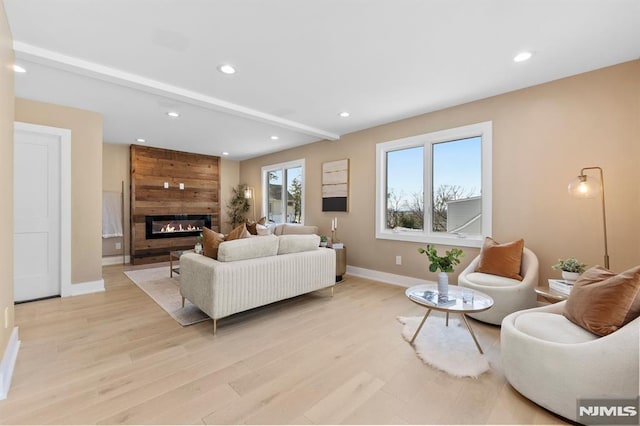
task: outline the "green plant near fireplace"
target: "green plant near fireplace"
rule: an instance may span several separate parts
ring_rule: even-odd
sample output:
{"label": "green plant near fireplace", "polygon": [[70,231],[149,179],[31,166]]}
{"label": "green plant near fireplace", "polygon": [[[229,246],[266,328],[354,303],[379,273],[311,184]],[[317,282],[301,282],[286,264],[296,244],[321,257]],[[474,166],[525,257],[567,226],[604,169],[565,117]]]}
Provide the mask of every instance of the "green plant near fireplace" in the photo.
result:
{"label": "green plant near fireplace", "polygon": [[249,200],[244,195],[247,188],[247,184],[239,184],[232,189],[232,197],[227,204],[227,214],[229,218],[228,222],[234,228],[238,225],[246,222],[247,218],[247,213],[249,212],[250,208]]}

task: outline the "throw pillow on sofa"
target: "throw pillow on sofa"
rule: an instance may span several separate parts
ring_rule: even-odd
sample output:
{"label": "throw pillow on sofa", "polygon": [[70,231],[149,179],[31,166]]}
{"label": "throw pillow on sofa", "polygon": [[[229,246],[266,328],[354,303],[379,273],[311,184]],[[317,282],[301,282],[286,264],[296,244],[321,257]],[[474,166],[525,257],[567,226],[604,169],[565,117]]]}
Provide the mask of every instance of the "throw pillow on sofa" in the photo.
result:
{"label": "throw pillow on sofa", "polygon": [[626,324],[640,316],[640,265],[619,274],[616,274],[600,266],[596,266],[585,271],[575,283],[565,305],[563,315],[574,323],[599,336],[605,336],[621,328]]}
{"label": "throw pillow on sofa", "polygon": [[257,231],[257,226],[259,225],[263,226],[266,222],[266,217],[262,217],[257,221],[247,221],[246,224],[246,228],[248,232],[252,235],[259,235]]}
{"label": "throw pillow on sofa", "polygon": [[208,228],[204,227],[202,231],[203,241],[203,255],[217,260],[219,246],[224,240],[224,235],[216,232]]}
{"label": "throw pillow on sofa", "polygon": [[219,248],[220,244],[226,241],[230,241],[249,237],[250,235],[244,224],[243,224],[233,229],[229,234],[225,236],[214,231],[208,228],[204,227],[202,232],[203,240],[203,255],[214,259],[218,259]]}
{"label": "throw pillow on sofa", "polygon": [[232,240],[245,238],[251,234],[247,231],[246,224],[245,225],[244,223],[233,229],[230,233],[225,236],[225,241],[230,241]]}

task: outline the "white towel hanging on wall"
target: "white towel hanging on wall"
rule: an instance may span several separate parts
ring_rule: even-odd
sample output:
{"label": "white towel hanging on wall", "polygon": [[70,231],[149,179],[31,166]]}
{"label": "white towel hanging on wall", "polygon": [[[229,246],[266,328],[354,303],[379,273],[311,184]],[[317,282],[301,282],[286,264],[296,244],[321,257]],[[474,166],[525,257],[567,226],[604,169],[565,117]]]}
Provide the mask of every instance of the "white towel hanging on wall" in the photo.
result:
{"label": "white towel hanging on wall", "polygon": [[102,238],[123,237],[122,220],[122,194],[119,192],[113,192],[105,191],[103,195],[102,222]]}

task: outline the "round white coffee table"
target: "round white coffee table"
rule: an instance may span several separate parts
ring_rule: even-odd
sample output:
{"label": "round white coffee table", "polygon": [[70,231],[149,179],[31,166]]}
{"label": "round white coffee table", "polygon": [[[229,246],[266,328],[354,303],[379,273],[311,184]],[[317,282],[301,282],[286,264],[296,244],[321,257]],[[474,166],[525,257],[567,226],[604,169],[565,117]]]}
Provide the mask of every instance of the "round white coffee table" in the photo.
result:
{"label": "round white coffee table", "polygon": [[449,290],[446,299],[439,295],[436,284],[426,284],[410,287],[405,292],[406,296],[413,302],[428,309],[409,344],[413,344],[418,334],[432,310],[441,311],[446,313],[446,326],[448,326],[449,313],[456,313],[460,314],[480,353],[484,354],[471,327],[466,318],[465,314],[485,311],[489,309],[493,306],[493,299],[488,295],[472,289],[455,286],[449,286]]}

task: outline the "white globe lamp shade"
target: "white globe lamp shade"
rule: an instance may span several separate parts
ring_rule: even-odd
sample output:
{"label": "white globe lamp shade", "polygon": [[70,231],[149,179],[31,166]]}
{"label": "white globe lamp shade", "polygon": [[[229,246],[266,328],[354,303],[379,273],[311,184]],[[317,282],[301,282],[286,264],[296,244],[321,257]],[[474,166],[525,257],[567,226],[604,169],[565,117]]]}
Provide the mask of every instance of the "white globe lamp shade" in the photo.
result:
{"label": "white globe lamp shade", "polygon": [[601,182],[597,177],[584,175],[578,175],[568,186],[568,191],[570,195],[576,198],[594,198],[600,193],[601,187]]}

